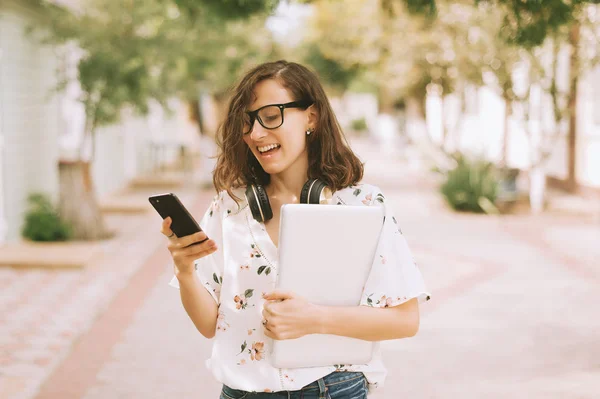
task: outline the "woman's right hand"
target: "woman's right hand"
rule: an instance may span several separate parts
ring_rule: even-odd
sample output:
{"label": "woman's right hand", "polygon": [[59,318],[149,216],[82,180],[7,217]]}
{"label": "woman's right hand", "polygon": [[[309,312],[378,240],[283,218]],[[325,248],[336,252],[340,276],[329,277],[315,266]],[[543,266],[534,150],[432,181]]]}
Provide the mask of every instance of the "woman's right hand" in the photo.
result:
{"label": "woman's right hand", "polygon": [[203,231],[190,235],[178,238],[170,228],[172,221],[169,216],[162,221],[161,233],[168,237],[169,242],[168,247],[174,262],[175,272],[176,275],[191,275],[194,270],[194,261],[213,253],[218,249],[215,242],[210,239],[203,242],[207,237]]}

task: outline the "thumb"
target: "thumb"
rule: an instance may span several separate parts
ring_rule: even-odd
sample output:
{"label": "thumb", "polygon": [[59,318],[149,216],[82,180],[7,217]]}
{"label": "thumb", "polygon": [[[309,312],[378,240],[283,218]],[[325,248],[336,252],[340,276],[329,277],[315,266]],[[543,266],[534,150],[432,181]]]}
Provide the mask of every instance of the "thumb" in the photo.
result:
{"label": "thumb", "polygon": [[280,290],[276,290],[269,293],[266,293],[263,297],[264,299],[269,300],[282,300],[291,299],[295,298],[295,294],[291,292],[287,291]]}
{"label": "thumb", "polygon": [[170,217],[166,217],[168,218],[163,219],[161,229],[161,233],[167,236],[169,236],[172,232],[170,228],[172,221]]}

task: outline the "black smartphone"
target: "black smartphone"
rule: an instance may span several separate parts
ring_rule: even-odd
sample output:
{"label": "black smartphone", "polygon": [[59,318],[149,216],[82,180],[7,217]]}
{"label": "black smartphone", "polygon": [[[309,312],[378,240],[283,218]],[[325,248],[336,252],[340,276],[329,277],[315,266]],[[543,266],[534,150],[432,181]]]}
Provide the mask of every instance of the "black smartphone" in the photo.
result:
{"label": "black smartphone", "polygon": [[[171,229],[177,237],[184,237],[202,231],[199,225],[175,194],[171,193],[167,193],[163,194],[158,194],[149,197],[149,202],[164,220],[165,219],[170,216],[172,220]],[[207,238],[201,242],[208,240]]]}

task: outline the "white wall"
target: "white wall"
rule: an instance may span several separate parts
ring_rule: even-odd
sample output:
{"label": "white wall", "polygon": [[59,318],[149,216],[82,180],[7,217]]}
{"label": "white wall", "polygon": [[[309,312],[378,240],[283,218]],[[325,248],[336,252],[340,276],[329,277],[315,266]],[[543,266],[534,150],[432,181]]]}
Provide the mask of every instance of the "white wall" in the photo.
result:
{"label": "white wall", "polygon": [[595,187],[600,187],[600,66],[583,77],[582,82],[579,87],[579,131],[583,133],[580,136],[579,152],[578,177],[581,183],[587,185]]}
{"label": "white wall", "polygon": [[[45,192],[56,202],[59,196],[58,159],[73,155],[73,149],[77,148],[83,129],[81,104],[76,101],[78,88],[73,86],[59,96],[50,94],[56,83],[56,73],[58,66],[64,71],[73,73],[73,69],[66,69],[64,51],[59,54],[51,49],[41,47],[37,41],[27,35],[25,31],[29,25],[43,26],[44,18],[32,2],[23,3],[18,0],[0,0],[0,241],[19,239],[24,217],[27,195],[33,192]],[[166,162],[178,156],[175,145],[182,142],[197,147],[197,134],[186,120],[185,108],[174,100],[174,112],[171,116],[155,106],[148,117],[136,117],[126,114],[122,123],[97,129],[96,155],[92,169],[97,194],[100,198],[122,188],[131,178],[150,172],[149,145],[150,141],[165,143],[175,149],[167,152]]]}
{"label": "white wall", "polygon": [[[470,92],[468,102],[475,105],[467,108],[461,123],[454,132],[450,128],[449,147],[486,156],[489,160],[500,160],[503,142],[504,120],[505,105],[500,96],[488,87],[483,87]],[[577,154],[577,179],[581,184],[593,187],[600,187],[600,67],[580,77],[578,89],[578,138],[576,150]],[[510,166],[526,169],[531,165],[531,146],[523,125],[518,110],[509,120],[509,133],[507,161]],[[445,121],[455,121],[459,112],[456,96],[447,96],[443,102],[436,92],[428,93],[427,104],[427,124],[429,133],[436,142],[441,143],[442,137],[442,112],[446,115]],[[563,179],[567,177],[567,145],[565,132],[554,142],[552,154],[545,165],[549,175]],[[533,121],[531,128],[534,139],[541,139],[542,130],[549,132],[547,120],[552,118],[549,98],[542,95],[540,90],[534,90],[532,97],[533,108],[539,104],[540,113]],[[539,127],[546,126],[545,130]]]}
{"label": "white wall", "polygon": [[[92,169],[96,192],[100,198],[108,195],[125,187],[131,179],[137,176],[154,173],[152,169],[157,161],[169,163],[174,162],[177,158],[180,145],[186,145],[192,151],[197,151],[199,135],[193,126],[186,122],[187,114],[186,105],[174,99],[169,103],[173,113],[166,112],[157,104],[151,104],[149,115],[142,117],[133,115],[125,110],[122,121],[118,124],[99,128],[96,134],[96,153]],[[154,159],[151,151],[152,145],[161,147],[165,150]]]}
{"label": "white wall", "polygon": [[6,237],[0,237],[0,242],[4,239],[12,240],[19,237],[25,211],[27,195],[35,191],[48,193],[55,201],[58,197],[58,173],[57,169],[58,143],[57,139],[60,128],[58,104],[56,97],[50,95],[50,90],[55,84],[54,74],[56,66],[56,61],[50,49],[41,47],[36,41],[26,35],[25,31],[29,24],[42,22],[42,17],[35,9],[25,6],[20,1],[4,0],[0,3],[0,100],[1,104],[0,133],[3,137],[3,152],[0,157],[2,174],[1,185],[4,209],[2,210],[7,222]]}

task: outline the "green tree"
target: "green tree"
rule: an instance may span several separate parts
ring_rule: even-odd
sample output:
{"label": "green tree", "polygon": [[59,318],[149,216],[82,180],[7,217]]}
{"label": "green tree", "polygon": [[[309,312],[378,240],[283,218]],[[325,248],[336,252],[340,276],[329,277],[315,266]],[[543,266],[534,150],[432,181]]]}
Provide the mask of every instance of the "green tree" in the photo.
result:
{"label": "green tree", "polygon": [[356,70],[377,87],[382,112],[389,111],[396,103],[407,100],[422,118],[425,114],[425,102],[428,85],[434,85],[444,97],[463,87],[465,81],[480,85],[482,81],[482,70],[485,59],[483,52],[488,50],[479,42],[471,40],[471,32],[476,24],[483,24],[483,12],[469,5],[446,2],[442,4],[444,11],[435,23],[425,17],[408,15],[402,2],[379,0],[354,0],[343,3],[331,0],[314,1],[315,11],[311,27],[318,50],[326,58],[351,71]]}
{"label": "green tree", "polygon": [[301,48],[296,51],[301,51],[301,59],[307,64],[311,66],[323,81],[331,92],[342,93],[350,89],[353,83],[363,74],[363,70],[357,65],[346,67],[337,61],[329,58],[324,55],[320,49],[318,43],[313,41],[307,41]]}
{"label": "green tree", "polygon": [[[507,13],[503,14],[503,28],[501,32],[503,39],[522,47],[535,47],[543,44],[545,40],[553,31],[572,24],[577,21],[582,6],[590,4],[597,4],[599,0],[578,0],[564,1],[560,0],[540,1],[487,0],[486,0],[472,0],[474,5],[485,3],[505,9]],[[408,10],[415,14],[422,15],[433,18],[441,14],[438,10],[440,0],[403,0]]]}
{"label": "green tree", "polygon": [[337,63],[348,70],[358,70],[377,86],[383,110],[389,109],[395,102],[408,98],[414,99],[423,112],[427,86],[432,83],[440,87],[444,95],[453,93],[462,79],[481,85],[481,71],[484,61],[482,45],[469,40],[473,24],[483,24],[482,19],[483,12],[469,5],[443,2],[444,14],[434,23],[425,17],[409,15],[401,2],[378,0],[354,0],[342,3],[332,0],[313,1],[315,11],[311,26],[314,36],[312,40],[318,47],[319,52],[327,59]]}
{"label": "green tree", "polygon": [[169,78],[173,83],[177,94],[190,103],[191,108],[199,110],[198,98],[200,92],[212,94],[221,113],[227,100],[229,90],[243,72],[251,67],[276,56],[277,50],[270,31],[264,25],[269,13],[263,12],[257,12],[243,19],[239,18],[225,21],[206,14],[203,18],[196,17],[189,21],[187,32],[182,32],[178,45],[171,50],[170,57],[174,60],[175,68],[171,69]]}
{"label": "green tree", "polygon": [[[62,160],[60,164],[61,213],[73,228],[74,239],[99,239],[107,236],[97,202],[90,170],[93,159],[94,136],[99,126],[111,124],[118,121],[124,108],[128,108],[139,114],[148,113],[150,99],[165,105],[166,99],[178,93],[182,87],[181,78],[201,80],[204,76],[200,65],[211,56],[200,47],[196,47],[196,54],[202,54],[192,61],[197,64],[192,68],[185,64],[186,59],[196,39],[201,45],[222,34],[225,18],[232,17],[240,22],[245,16],[271,9],[275,4],[269,0],[249,2],[238,0],[229,0],[222,2],[211,0],[194,1],[190,0],[146,0],[142,5],[132,0],[91,0],[73,11],[46,3],[50,32],[44,41],[58,47],[62,45],[74,45],[83,52],[77,64],[77,75],[82,91],[81,101],[84,106],[86,119],[83,144],[76,159]],[[85,156],[84,145],[92,143],[92,157]],[[63,88],[69,83],[65,78],[58,89]],[[206,26],[196,22],[204,21]]]}
{"label": "green tree", "polygon": [[[581,75],[598,63],[599,36],[597,16],[598,10],[598,0],[546,1],[478,0],[474,0],[475,4],[487,3],[503,10],[502,27],[499,31],[499,37],[506,43],[526,50],[528,60],[533,67],[540,65],[532,54],[546,43],[551,41],[553,59],[550,63],[549,73],[542,72],[542,85],[552,98],[556,128],[558,131],[564,120],[568,120],[567,147],[567,176],[564,187],[570,191],[576,191],[578,186],[576,177],[577,117],[578,80]],[[570,48],[568,94],[561,95],[557,85],[556,68],[558,52],[564,43]],[[441,2],[434,0],[403,0],[409,10],[417,14],[433,18],[439,15],[438,6]],[[503,92],[508,94],[512,92],[512,80],[505,76]],[[551,150],[546,149],[536,162],[541,162],[550,155]],[[515,99],[513,95],[504,96],[508,110],[511,102]],[[535,82],[536,74],[529,74],[533,79],[530,83]],[[582,39],[582,29],[585,35]]]}

